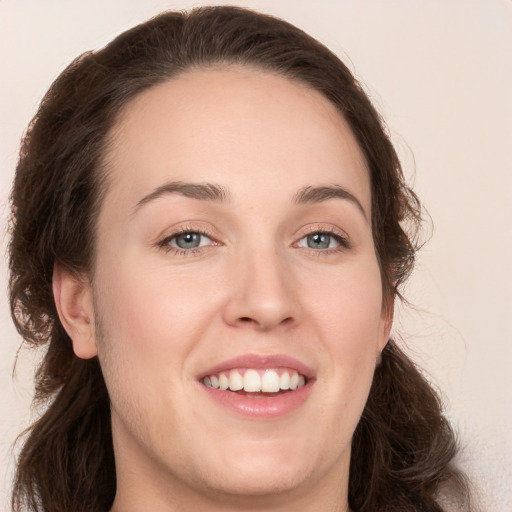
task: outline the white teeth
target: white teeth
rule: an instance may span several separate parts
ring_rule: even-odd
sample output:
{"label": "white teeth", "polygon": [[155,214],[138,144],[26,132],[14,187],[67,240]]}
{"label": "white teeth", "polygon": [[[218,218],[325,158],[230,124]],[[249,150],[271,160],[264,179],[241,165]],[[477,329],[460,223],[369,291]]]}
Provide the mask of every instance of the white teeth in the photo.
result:
{"label": "white teeth", "polygon": [[219,377],[219,388],[222,390],[227,390],[229,387],[229,380],[225,373],[221,373]]}
{"label": "white teeth", "polygon": [[261,379],[261,391],[266,392],[278,392],[280,389],[280,380],[279,376],[275,370],[266,370]]}
{"label": "white teeth", "polygon": [[232,391],[237,391],[243,389],[244,385],[242,376],[239,372],[235,370],[231,370],[229,376],[229,389]]}
{"label": "white teeth", "polygon": [[228,372],[221,372],[220,374],[207,376],[202,379],[202,383],[206,386],[222,390],[238,391],[242,389],[247,392],[259,392],[276,393],[282,390],[294,390],[303,387],[306,382],[305,377],[294,370],[280,369],[266,369],[262,374],[262,370],[249,369],[243,370],[233,369]]}
{"label": "white teeth", "polygon": [[290,375],[288,371],[286,371],[281,374],[280,379],[280,389],[285,390],[291,389],[290,388]]}
{"label": "white teeth", "polygon": [[290,389],[293,390],[297,389],[299,382],[299,375],[294,371],[290,378]]}
{"label": "white teeth", "polygon": [[252,369],[248,369],[245,373],[243,378],[244,386],[244,391],[249,392],[257,392],[261,391],[261,379],[257,371]]}

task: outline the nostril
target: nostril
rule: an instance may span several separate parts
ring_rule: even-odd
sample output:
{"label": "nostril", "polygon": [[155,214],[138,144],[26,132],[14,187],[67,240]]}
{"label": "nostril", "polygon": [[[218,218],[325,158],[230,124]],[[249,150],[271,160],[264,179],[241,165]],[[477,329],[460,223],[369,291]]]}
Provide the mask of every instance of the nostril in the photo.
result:
{"label": "nostril", "polygon": [[255,327],[259,327],[260,329],[267,330],[267,329],[278,324],[283,325],[289,325],[294,322],[294,318],[290,316],[285,318],[275,324],[272,322],[268,325],[263,322],[259,322],[257,319],[246,316],[243,317],[239,317],[237,321],[238,325],[250,326],[254,325]]}

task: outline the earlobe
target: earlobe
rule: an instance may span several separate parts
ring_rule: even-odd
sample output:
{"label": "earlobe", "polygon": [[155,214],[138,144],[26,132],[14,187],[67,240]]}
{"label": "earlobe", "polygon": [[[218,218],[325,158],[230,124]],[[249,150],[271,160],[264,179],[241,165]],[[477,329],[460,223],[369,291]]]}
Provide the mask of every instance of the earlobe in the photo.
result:
{"label": "earlobe", "polygon": [[55,303],[59,318],[64,328],[72,340],[73,350],[79,358],[87,359],[97,356],[95,333],[94,311],[91,286],[88,278],[74,274],[55,263],[53,274],[52,284]]}
{"label": "earlobe", "polygon": [[394,315],[394,297],[389,299],[382,311],[381,337],[379,349],[379,354],[384,348],[387,344],[390,338]]}

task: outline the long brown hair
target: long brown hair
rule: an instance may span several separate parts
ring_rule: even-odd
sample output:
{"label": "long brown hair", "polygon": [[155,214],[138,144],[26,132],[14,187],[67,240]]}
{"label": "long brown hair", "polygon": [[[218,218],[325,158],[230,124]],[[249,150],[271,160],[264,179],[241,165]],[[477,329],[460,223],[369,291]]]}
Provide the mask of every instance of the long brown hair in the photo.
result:
{"label": "long brown hair", "polygon": [[[324,46],[288,22],[243,9],[228,7],[208,7],[186,12],[167,12],[125,32],[100,51],[83,54],[60,75],[46,95],[24,138],[11,197],[10,296],[13,319],[26,344],[45,347],[45,356],[36,373],[36,403],[45,405],[43,416],[28,429],[18,461],[12,503],[14,509],[52,512],[109,511],[117,489],[110,423],[109,397],[97,359],[85,360],[75,357],[69,338],[58,319],[52,293],[52,273],[56,262],[73,272],[94,272],[95,223],[108,180],[108,167],[103,160],[111,129],[124,106],[136,95],[191,68],[225,64],[240,64],[274,72],[301,82],[325,95],[339,110],[349,124],[365,155],[371,178],[373,236],[381,271],[385,305],[400,295],[400,287],[413,268],[421,216],[419,200],[406,185],[398,159],[380,117],[346,66]],[[440,400],[427,381],[391,339],[377,367],[369,399],[353,438],[348,501],[353,511],[442,511],[443,489],[464,502],[466,495],[464,480],[452,466],[456,445],[453,432],[443,416]]]}

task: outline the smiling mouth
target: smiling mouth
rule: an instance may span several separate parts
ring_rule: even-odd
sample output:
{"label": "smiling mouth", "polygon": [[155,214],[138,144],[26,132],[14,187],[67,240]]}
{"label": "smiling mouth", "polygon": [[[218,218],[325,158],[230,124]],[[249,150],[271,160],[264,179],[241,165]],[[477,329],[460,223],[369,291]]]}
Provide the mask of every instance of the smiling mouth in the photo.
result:
{"label": "smiling mouth", "polygon": [[238,368],[206,376],[201,379],[201,383],[207,387],[234,392],[248,396],[274,396],[279,395],[285,392],[296,390],[302,388],[307,382],[306,377],[295,370],[287,368],[271,368],[265,369]]}

